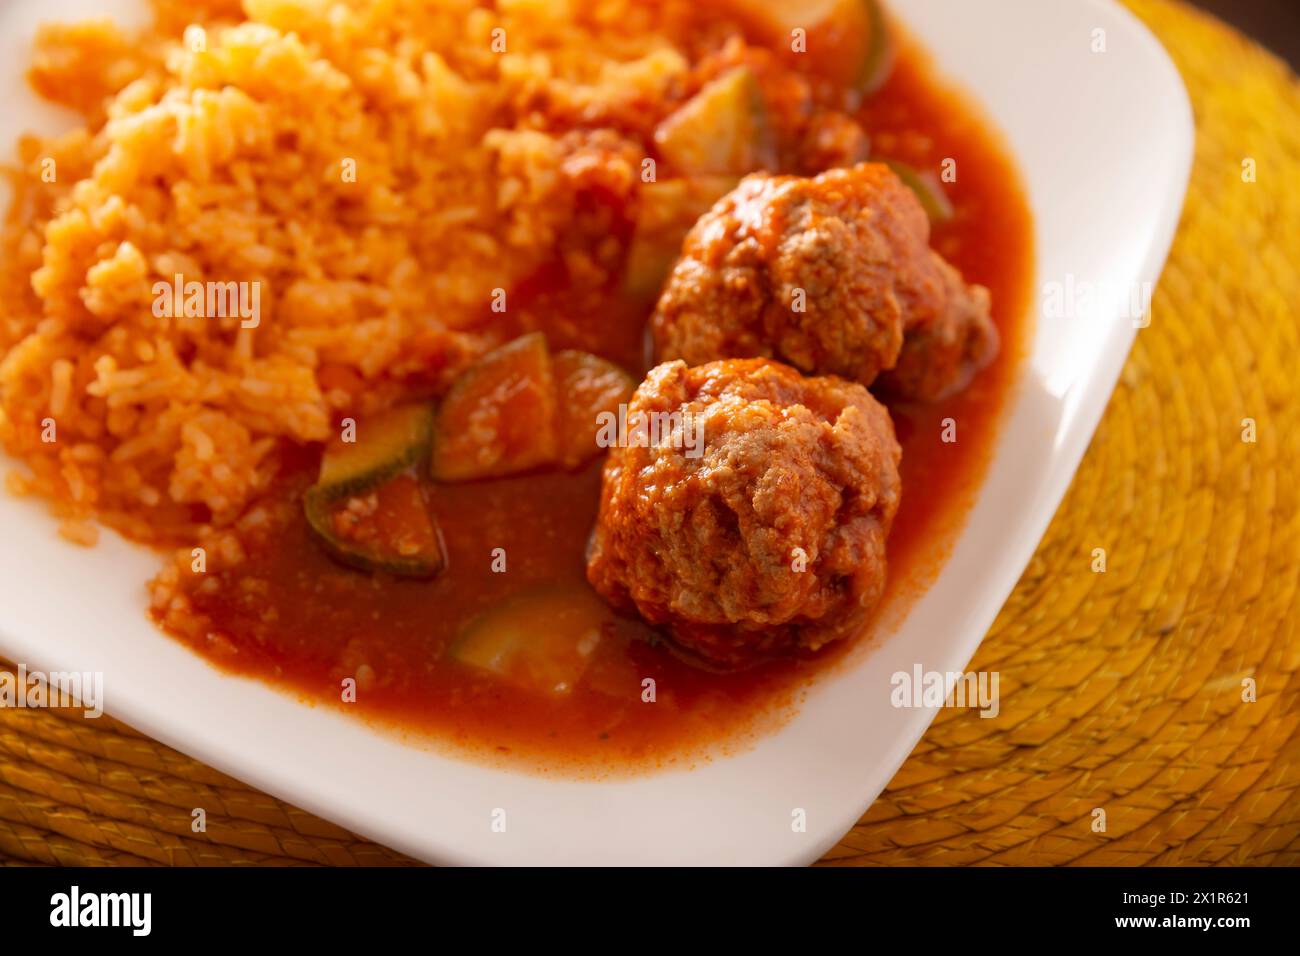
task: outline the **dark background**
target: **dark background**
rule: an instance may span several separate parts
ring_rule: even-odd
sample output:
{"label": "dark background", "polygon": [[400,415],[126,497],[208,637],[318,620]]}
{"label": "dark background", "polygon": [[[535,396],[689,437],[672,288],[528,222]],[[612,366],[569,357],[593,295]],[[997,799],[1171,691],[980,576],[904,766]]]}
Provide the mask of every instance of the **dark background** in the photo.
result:
{"label": "dark background", "polygon": [[1195,5],[1232,24],[1288,61],[1294,69],[1300,69],[1300,0],[1191,0]]}

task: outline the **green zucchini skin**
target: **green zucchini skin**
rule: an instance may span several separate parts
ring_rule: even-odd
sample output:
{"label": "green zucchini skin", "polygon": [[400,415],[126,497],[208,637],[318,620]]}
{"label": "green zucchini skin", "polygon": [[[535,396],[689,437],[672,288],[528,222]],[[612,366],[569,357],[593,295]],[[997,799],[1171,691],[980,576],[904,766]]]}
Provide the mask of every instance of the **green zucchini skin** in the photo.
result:
{"label": "green zucchini skin", "polygon": [[437,536],[437,554],[422,558],[378,553],[338,538],[331,525],[332,507],[340,501],[340,497],[329,497],[316,486],[304,493],[303,504],[307,521],[319,540],[333,558],[350,567],[367,572],[385,572],[404,577],[427,579],[435,577],[447,567],[446,548],[436,522],[434,526]]}
{"label": "green zucchini skin", "polygon": [[943,223],[951,220],[954,214],[953,205],[938,183],[907,164],[893,160],[882,160],[916,195],[932,223]]}
{"label": "green zucchini skin", "polygon": [[[549,345],[544,334],[532,331],[482,356],[456,379],[439,406],[434,427],[431,473],[436,481],[452,483],[507,476],[554,464],[557,457],[555,439],[556,396]],[[481,458],[485,445],[475,442],[469,427],[474,419],[489,423],[494,436],[496,456],[485,463]]]}
{"label": "green zucchini skin", "polygon": [[332,519],[336,506],[347,498],[369,492],[414,467],[421,474],[430,458],[434,429],[434,408],[424,403],[399,406],[358,423],[356,443],[337,443],[324,452],[319,480],[303,496],[304,515],[315,535],[332,557],[348,566],[367,571],[381,571],[405,577],[432,578],[446,567],[446,551],[437,522],[430,516],[436,539],[435,553],[419,556],[386,553],[340,538],[335,532]]}
{"label": "green zucchini skin", "polygon": [[857,87],[861,95],[868,96],[879,90],[891,75],[896,51],[891,30],[879,0],[860,0],[866,5],[870,28],[870,45]]}
{"label": "green zucchini skin", "polygon": [[316,486],[330,499],[334,500],[370,489],[414,465],[421,465],[429,459],[434,433],[434,407],[430,404],[421,403],[395,407],[357,424],[357,441],[352,444],[336,444],[327,449],[321,463],[321,472]]}

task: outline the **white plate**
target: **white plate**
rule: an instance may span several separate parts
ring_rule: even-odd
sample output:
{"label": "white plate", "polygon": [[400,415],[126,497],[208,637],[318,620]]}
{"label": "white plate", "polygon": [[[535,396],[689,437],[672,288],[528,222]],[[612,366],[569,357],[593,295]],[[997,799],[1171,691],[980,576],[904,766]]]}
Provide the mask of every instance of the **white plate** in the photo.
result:
{"label": "white plate", "polygon": [[[1174,232],[1189,171],[1193,134],[1190,110],[1179,76],[1160,46],[1135,18],[1110,0],[896,0],[896,13],[928,48],[943,71],[971,93],[1006,135],[1023,172],[1037,222],[1038,288],[1071,280],[1100,292],[1067,318],[1040,317],[1023,381],[982,491],[947,565],[895,634],[852,667],[818,685],[795,719],[749,751],[699,768],[612,782],[551,780],[482,767],[414,748],[321,708],[307,707],[259,683],[222,675],[152,627],[144,617],[144,583],[159,559],[108,534],[97,549],[83,550],[60,541],[44,508],[0,494],[0,652],[34,670],[103,671],[108,711],[141,731],[314,813],[424,860],[461,863],[786,864],[814,861],[847,831],[886,784],[928,726],[935,711],[892,708],[889,675],[916,665],[939,672],[963,670],[1034,550],[1080,461],[1136,333],[1121,311],[1128,288],[1156,280]],[[136,8],[130,0],[12,0],[0,10],[0,149],[22,130],[52,123],[19,81],[27,43],[37,20]],[[506,832],[492,832],[495,808],[506,809]],[[807,832],[793,832],[794,808],[806,811]],[[1093,53],[1095,30],[1105,30],[1105,53]]]}

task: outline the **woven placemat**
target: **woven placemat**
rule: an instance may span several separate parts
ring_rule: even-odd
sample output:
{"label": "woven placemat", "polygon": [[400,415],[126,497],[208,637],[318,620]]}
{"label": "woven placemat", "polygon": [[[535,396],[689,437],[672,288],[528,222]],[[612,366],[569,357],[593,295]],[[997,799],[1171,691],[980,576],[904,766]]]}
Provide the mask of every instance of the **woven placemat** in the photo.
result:
{"label": "woven placemat", "polygon": [[[1300,279],[1295,264],[1300,224],[1300,84],[1281,63],[1211,18],[1168,0],[1131,0],[1130,5],[1161,38],[1184,74],[1198,120],[1196,163],[1184,218],[1151,312],[1094,442],[1044,541],[971,666],[1001,674],[1001,714],[983,721],[974,710],[944,710],[880,799],[825,860],[833,864],[1300,864],[1300,648],[1295,641],[1300,605],[1300,407],[1295,379],[1300,375]],[[58,864],[380,864],[408,862],[404,857],[238,783],[105,717],[93,723],[63,712],[0,709],[0,861]],[[206,833],[193,833],[191,810],[206,809]],[[1092,570],[1095,548],[1106,548],[1106,573]],[[1258,440],[1243,441],[1243,419],[1253,419]],[[1242,181],[1246,159],[1253,159],[1257,182]],[[1254,681],[1256,701],[1243,701],[1245,679]]]}

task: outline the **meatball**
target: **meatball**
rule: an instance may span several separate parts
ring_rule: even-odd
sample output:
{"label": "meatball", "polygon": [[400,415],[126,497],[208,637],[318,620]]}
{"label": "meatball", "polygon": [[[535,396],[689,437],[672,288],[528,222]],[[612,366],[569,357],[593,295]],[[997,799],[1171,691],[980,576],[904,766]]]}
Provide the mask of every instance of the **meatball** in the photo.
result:
{"label": "meatball", "polygon": [[886,577],[886,539],[899,504],[901,451],[888,413],[861,385],[833,377],[805,378],[788,366],[762,359],[721,360],[693,368],[678,360],[655,367],[635,393],[628,408],[629,431],[638,422],[662,422],[657,443],[632,441],[611,451],[604,470],[598,518],[589,549],[587,575],[594,588],[616,607],[636,610],[650,623],[664,627],[687,660],[722,670],[741,668],[772,657],[810,651],[859,629],[882,595]]}
{"label": "meatball", "polygon": [[880,392],[922,402],[934,402],[965,388],[976,373],[990,364],[997,356],[1000,346],[999,334],[990,317],[990,294],[982,285],[965,285],[959,272],[936,254],[935,258],[948,293],[946,307],[907,329],[902,349],[894,368],[882,374],[876,383]]}
{"label": "meatball", "polygon": [[834,374],[870,386],[882,372],[897,370],[881,384],[903,398],[932,402],[959,389],[997,354],[999,336],[990,318],[988,290],[966,284],[958,272],[929,247],[929,220],[917,197],[886,165],[866,163],[810,177],[751,175],[700,219],[690,232],[650,322],[659,360],[681,359],[693,365],[726,357],[774,357],[810,374]]}

